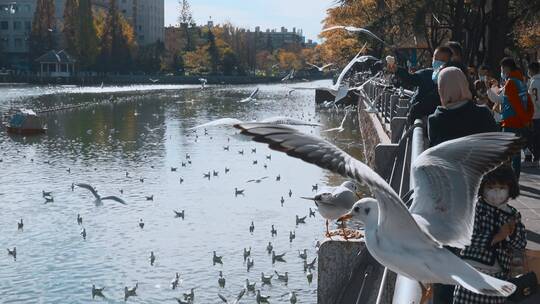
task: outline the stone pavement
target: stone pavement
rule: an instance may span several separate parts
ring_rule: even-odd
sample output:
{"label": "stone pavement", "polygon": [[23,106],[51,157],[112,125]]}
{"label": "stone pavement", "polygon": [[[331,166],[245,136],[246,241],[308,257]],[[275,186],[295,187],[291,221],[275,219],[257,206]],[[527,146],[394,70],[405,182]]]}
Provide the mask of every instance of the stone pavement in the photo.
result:
{"label": "stone pavement", "polygon": [[520,179],[520,196],[515,200],[509,203],[519,210],[522,216],[522,221],[527,229],[528,249],[540,250],[540,168],[522,168],[522,171]]}

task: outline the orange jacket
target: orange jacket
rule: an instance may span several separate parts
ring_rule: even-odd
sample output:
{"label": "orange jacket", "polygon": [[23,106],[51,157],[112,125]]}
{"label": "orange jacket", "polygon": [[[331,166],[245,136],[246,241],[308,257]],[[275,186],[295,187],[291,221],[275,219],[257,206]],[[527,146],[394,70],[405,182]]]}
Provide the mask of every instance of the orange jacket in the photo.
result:
{"label": "orange jacket", "polygon": [[518,70],[510,72],[510,73],[504,87],[504,93],[502,105],[502,127],[513,128],[526,128],[531,122],[534,111],[534,106],[530,96],[527,91],[527,87],[524,82],[523,74]]}

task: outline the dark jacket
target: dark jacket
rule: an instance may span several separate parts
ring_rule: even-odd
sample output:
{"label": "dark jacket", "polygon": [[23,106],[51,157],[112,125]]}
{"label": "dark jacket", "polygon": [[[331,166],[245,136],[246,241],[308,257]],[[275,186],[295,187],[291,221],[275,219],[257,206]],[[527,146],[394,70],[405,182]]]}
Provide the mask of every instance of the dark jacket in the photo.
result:
{"label": "dark jacket", "polygon": [[498,131],[497,125],[488,107],[475,105],[471,100],[464,104],[456,108],[449,109],[439,106],[435,111],[428,119],[428,135],[431,147],[446,141],[478,133],[493,132]]}
{"label": "dark jacket", "polygon": [[440,100],[437,87],[432,79],[433,69],[429,68],[423,69],[411,74],[405,68],[399,67],[396,72],[396,76],[403,86],[418,87],[411,99],[411,104],[408,115],[408,119],[411,124],[415,120],[432,114],[440,103]]}

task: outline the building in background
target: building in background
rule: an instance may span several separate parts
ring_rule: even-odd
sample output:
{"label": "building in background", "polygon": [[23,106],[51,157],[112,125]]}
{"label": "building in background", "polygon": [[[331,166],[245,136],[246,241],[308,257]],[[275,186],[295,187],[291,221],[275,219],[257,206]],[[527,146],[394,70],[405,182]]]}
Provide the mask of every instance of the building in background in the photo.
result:
{"label": "building in background", "polygon": [[[0,50],[6,59],[6,64],[16,69],[27,70],[28,66],[29,39],[36,6],[36,0],[0,0]],[[119,10],[133,27],[138,45],[143,46],[151,44],[159,41],[164,42],[164,0],[116,0]],[[66,0],[55,0],[55,11],[56,25],[51,30],[54,34],[56,42],[61,50],[65,44],[64,38],[62,32],[62,27],[64,8]],[[108,9],[110,0],[91,0],[95,9]]]}
{"label": "building in background", "polygon": [[256,40],[257,48],[268,49],[278,49],[286,47],[288,45],[297,44],[304,45],[306,40],[301,29],[294,28],[290,32],[286,27],[282,27],[278,32],[274,29],[266,29],[265,31],[261,31],[259,26],[256,26],[254,32],[248,31]]}

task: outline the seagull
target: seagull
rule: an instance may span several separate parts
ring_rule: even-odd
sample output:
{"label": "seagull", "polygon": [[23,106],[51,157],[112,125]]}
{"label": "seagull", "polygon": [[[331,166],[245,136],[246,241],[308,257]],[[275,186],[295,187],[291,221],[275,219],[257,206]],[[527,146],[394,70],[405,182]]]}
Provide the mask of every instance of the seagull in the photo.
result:
{"label": "seagull", "polygon": [[290,232],[289,236],[289,240],[292,244],[292,242],[295,238],[295,232],[291,231]]}
{"label": "seagull", "polygon": [[175,290],[178,287],[180,279],[180,276],[178,272],[176,272],[175,277],[171,282],[171,289]]}
{"label": "seagull", "polygon": [[331,132],[336,131],[340,133],[344,131],[344,124],[350,111],[346,111],[344,116],[339,127],[335,128],[327,129],[320,132]]}
{"label": "seagull", "polygon": [[205,87],[207,83],[208,82],[206,78],[200,78],[198,79],[201,85],[201,89],[205,89]]}
{"label": "seagull", "polygon": [[249,247],[249,249],[244,248],[243,256],[244,260],[244,262],[245,262],[247,258],[251,255],[251,247]]}
{"label": "seagull", "polygon": [[245,195],[244,194],[245,189],[241,189],[235,188],[235,196],[241,195]]}
{"label": "seagull", "polygon": [[249,232],[252,233],[254,232],[255,226],[254,228],[254,223],[252,220],[249,228]]}
{"label": "seagull", "polygon": [[156,83],[160,80],[159,79],[155,79],[149,78],[149,79],[152,83]]}
{"label": "seagull", "polygon": [[282,82],[289,81],[287,80],[292,80],[294,77],[295,71],[293,68],[285,77],[281,79]]}
{"label": "seagull", "polygon": [[178,168],[176,167],[172,167],[170,168],[171,172],[176,172]]}
{"label": "seagull", "polygon": [[270,254],[271,254],[273,250],[273,246],[271,242],[268,242],[268,244],[266,248],[266,249],[269,255]]}
{"label": "seagull", "polygon": [[225,167],[224,171],[226,175],[230,170],[230,168]]}
{"label": "seagull", "polygon": [[[326,221],[326,236],[330,238],[331,234],[329,231],[329,221],[334,221],[349,212],[353,205],[359,198],[358,194],[359,192],[357,184],[351,181],[347,181],[336,187],[330,187],[323,189],[313,197],[300,197],[303,199],[314,201],[318,211]],[[310,209],[310,216],[315,213]],[[346,237],[346,233],[342,235]]]}
{"label": "seagull", "polygon": [[287,286],[288,280],[288,272],[283,273],[285,274],[280,274],[276,271],[274,271],[278,279],[278,280],[283,281]]}
{"label": "seagull", "polygon": [[318,189],[318,184],[314,184],[316,185],[312,185],[312,191],[317,191]]}
{"label": "seagull", "polygon": [[300,258],[304,260],[308,259],[307,258],[307,249],[304,249],[303,252],[298,251],[299,255]]}
{"label": "seagull", "polygon": [[291,304],[296,304],[297,302],[297,298],[296,293],[295,291],[291,291],[289,295],[289,300]]}
{"label": "seagull", "polygon": [[257,183],[261,183],[262,181],[263,180],[268,178],[268,176],[263,177],[258,179],[252,179],[247,181],[247,183],[253,182]]}
{"label": "seagull", "polygon": [[320,72],[323,72],[324,69],[333,65],[334,65],[333,63],[327,64],[321,67],[318,66],[310,63],[309,62],[305,62],[309,65],[315,68]]}
{"label": "seagull", "polygon": [[272,223],[271,228],[271,233],[272,237],[277,236],[277,231]]}
{"label": "seagull", "polygon": [[255,282],[251,284],[249,283],[249,279],[246,279],[245,288],[248,292],[255,292],[256,282]]}
{"label": "seagull", "polygon": [[276,181],[280,181],[281,180],[281,176],[279,175],[277,176],[276,177]]}
{"label": "seagull", "polygon": [[183,293],[184,299],[188,301],[188,303],[193,303],[194,299],[194,289],[196,288],[191,288],[190,291],[190,293]]}
{"label": "seagull", "polygon": [[259,88],[256,88],[250,95],[250,96],[246,98],[241,100],[240,103],[244,103],[252,101],[255,101],[256,99],[255,97],[257,96],[259,92]]}
{"label": "seagull", "polygon": [[250,258],[248,258],[246,263],[247,265],[247,270],[249,273],[250,269],[254,266],[254,260]]}
{"label": "seagull", "polygon": [[268,125],[253,124],[240,126],[242,133],[256,136],[257,141],[269,143],[271,148],[288,154],[366,184],[375,198],[364,198],[357,202],[349,213],[341,217],[342,220],[353,219],[365,224],[365,239],[367,248],[376,260],[398,274],[418,281],[422,290],[422,303],[426,300],[428,288],[423,284],[439,283],[460,286],[475,293],[506,297],[515,292],[516,286],[478,271],[442,246],[462,248],[470,244],[473,229],[474,215],[478,189],[483,175],[498,166],[521,149],[523,141],[514,134],[497,132],[476,134],[448,141],[424,151],[413,163],[412,174],[415,182],[413,202],[409,210],[388,183],[369,167],[323,139],[312,137],[290,128]]}
{"label": "seagull", "polygon": [[217,256],[216,251],[213,251],[213,265],[217,264],[218,263],[222,265],[223,264],[222,260],[222,256]]}
{"label": "seagull", "polygon": [[104,296],[103,293],[104,288],[96,288],[94,284],[92,286],[92,298],[93,300],[96,296],[104,298],[106,297]]}
{"label": "seagull", "polygon": [[9,248],[7,249],[8,255],[14,256],[13,257],[15,261],[16,259],[17,253],[16,248],[17,247],[13,247],[13,248],[11,251]]}
{"label": "seagull", "polygon": [[271,281],[273,277],[273,275],[267,276],[266,277],[262,271],[261,273],[261,279],[262,285],[272,285]]}
{"label": "seagull", "polygon": [[269,296],[265,296],[261,295],[260,290],[257,290],[256,296],[256,300],[258,304],[263,303],[269,303],[268,300],[271,297]]}
{"label": "seagull", "polygon": [[312,274],[311,269],[308,268],[307,271],[306,277],[309,285],[310,283],[311,285],[313,278],[313,272]]}
{"label": "seagull", "polygon": [[145,196],[145,199],[148,201],[153,201],[154,199],[154,195],[150,195],[152,196]]}
{"label": "seagull", "polygon": [[[320,124],[318,123],[309,122],[293,118],[286,117],[282,116],[276,116],[260,120],[261,123],[264,123],[280,125],[285,125],[308,126],[320,126]],[[204,124],[198,125],[193,127],[189,129],[197,129],[207,127],[234,126],[235,124],[250,123],[248,122],[233,118],[223,118],[214,120]],[[258,121],[252,121],[254,123]],[[243,154],[243,151],[239,154]]]}
{"label": "seagull", "polygon": [[[230,303],[235,304],[239,303],[240,300],[244,295],[246,291],[245,289],[242,289],[235,299],[231,302]],[[218,293],[219,298],[225,303],[229,303],[228,300],[222,295]]]}
{"label": "seagull", "polygon": [[124,300],[127,301],[127,299],[131,296],[137,296],[136,289],[137,291],[138,285],[138,281],[133,288],[129,288],[126,286],[125,285],[124,292]]}
{"label": "seagull", "polygon": [[305,221],[307,217],[308,216],[300,217],[297,215],[296,216],[296,225],[301,224],[305,224]]}
{"label": "seagull", "polygon": [[226,281],[224,277],[223,276],[222,271],[219,271],[218,286],[219,284],[220,288],[224,288],[225,286]]}
{"label": "seagull", "polygon": [[288,193],[289,197],[292,197],[292,190],[290,189]]}
{"label": "seagull", "polygon": [[80,235],[84,238],[82,239],[86,240],[87,232],[86,234],[86,230],[87,229],[83,228],[80,233]]}
{"label": "seagull", "polygon": [[44,204],[50,203],[54,202],[54,198],[52,197],[47,196],[46,198],[45,196],[45,200]]}
{"label": "seagull", "polygon": [[266,159],[269,160],[271,160],[271,155],[266,155]]}
{"label": "seagull", "polygon": [[280,201],[282,208],[283,206],[283,205],[285,201],[284,197],[282,195]]}
{"label": "seagull", "polygon": [[48,197],[52,197],[52,193],[51,191],[47,192],[43,190],[42,191],[42,197],[44,198]]}
{"label": "seagull", "polygon": [[185,215],[185,210],[183,210],[180,212],[179,212],[175,210],[172,211],[175,213],[175,217],[178,218],[182,217],[180,218],[184,219]]}
{"label": "seagull", "polygon": [[145,224],[144,223],[142,219],[143,218],[141,218],[138,224],[141,229],[143,229]]}
{"label": "seagull", "polygon": [[273,264],[277,261],[281,262],[285,262],[284,257],[286,253],[281,254],[277,255],[276,256],[275,251],[272,251],[272,264]]}
{"label": "seagull", "polygon": [[387,45],[387,43],[370,31],[364,28],[360,28],[351,26],[343,26],[337,25],[339,26],[334,26],[324,29],[321,33],[332,31],[337,29],[341,29],[345,30],[349,32],[355,32],[364,33],[370,36],[383,44]]}
{"label": "seagull", "polygon": [[305,259],[303,263],[304,267],[304,271],[311,270],[309,269],[314,269],[315,267],[315,265],[317,258],[316,256],[310,263],[307,263],[307,262]]}
{"label": "seagull", "polygon": [[111,196],[101,197],[98,193],[91,185],[82,183],[79,183],[75,185],[78,187],[83,188],[88,190],[94,195],[95,199],[94,203],[97,205],[102,205],[102,201],[107,200],[112,200],[122,204],[127,205],[125,201],[121,199],[116,196]]}
{"label": "seagull", "polygon": [[315,217],[315,211],[313,211],[310,207],[309,209],[309,217],[312,218],[310,217]]}
{"label": "seagull", "polygon": [[78,225],[82,225],[83,221],[83,218],[79,215],[81,214],[77,214],[77,221]]}
{"label": "seagull", "polygon": [[24,226],[23,220],[21,217],[20,222],[17,223],[18,230],[22,230]]}
{"label": "seagull", "polygon": [[155,256],[153,251],[152,250],[149,258],[151,266],[153,266],[155,262],[156,257]]}
{"label": "seagull", "polygon": [[257,150],[255,149],[257,148],[252,148],[251,151],[252,155],[254,152],[255,154]]}

